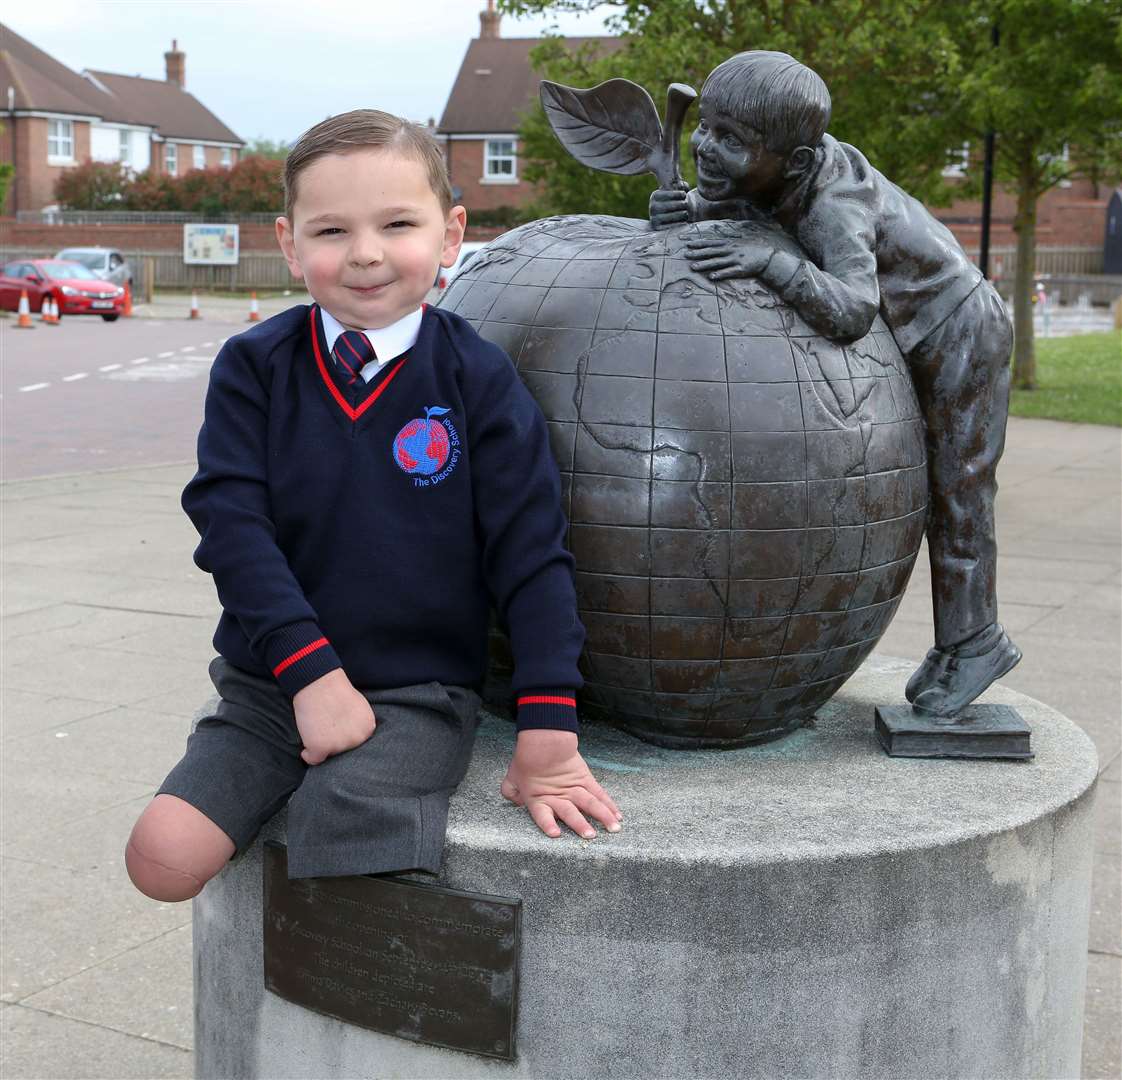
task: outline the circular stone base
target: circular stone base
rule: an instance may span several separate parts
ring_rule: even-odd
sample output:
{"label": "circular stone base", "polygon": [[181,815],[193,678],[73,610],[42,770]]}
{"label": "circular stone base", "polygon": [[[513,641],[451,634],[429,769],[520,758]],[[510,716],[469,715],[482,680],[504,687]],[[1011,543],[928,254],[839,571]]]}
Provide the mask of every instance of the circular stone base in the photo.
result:
{"label": "circular stone base", "polygon": [[[997,687],[985,699],[1015,706],[1032,728],[1033,761],[1009,762],[888,758],[874,736],[873,706],[900,702],[912,662],[873,659],[817,715],[816,725],[748,750],[683,752],[652,747],[611,729],[586,729],[581,751],[626,813],[624,831],[586,842],[569,835],[550,841],[497,792],[514,740],[509,724],[485,720],[470,772],[453,803],[441,885],[523,900],[516,1062],[510,1064],[395,1039],[315,1014],[263,991],[261,951],[261,842],[208,886],[195,905],[197,1075],[204,1077],[717,1077],[823,1076],[1056,1077],[1078,1075],[1089,905],[1095,751],[1083,732],[1047,706]],[[283,840],[283,814],[262,835]]]}

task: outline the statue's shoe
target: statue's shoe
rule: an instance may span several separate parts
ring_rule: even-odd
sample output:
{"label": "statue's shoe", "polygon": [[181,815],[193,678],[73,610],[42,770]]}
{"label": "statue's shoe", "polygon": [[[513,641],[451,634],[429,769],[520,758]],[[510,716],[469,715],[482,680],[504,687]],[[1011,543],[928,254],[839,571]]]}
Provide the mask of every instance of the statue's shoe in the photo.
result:
{"label": "statue's shoe", "polygon": [[919,690],[911,701],[916,712],[943,717],[954,716],[972,702],[994,682],[1013,668],[1022,658],[1022,652],[1009,638],[1000,624],[994,624],[970,639],[940,654],[945,660],[935,677],[934,682]]}
{"label": "statue's shoe", "polygon": [[943,668],[949,660],[950,656],[936,648],[931,648],[921,664],[909,679],[905,689],[905,697],[909,702],[913,702],[918,693],[935,683]]}

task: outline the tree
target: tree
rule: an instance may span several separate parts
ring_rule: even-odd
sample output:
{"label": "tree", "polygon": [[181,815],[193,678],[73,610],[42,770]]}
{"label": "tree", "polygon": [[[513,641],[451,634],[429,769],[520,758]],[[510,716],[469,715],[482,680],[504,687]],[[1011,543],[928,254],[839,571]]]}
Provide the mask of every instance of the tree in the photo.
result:
{"label": "tree", "polygon": [[284,161],[288,154],[288,145],[280,140],[271,140],[263,136],[259,135],[250,142],[243,150],[241,156],[242,160],[250,156]]}
{"label": "tree", "polygon": [[87,161],[63,172],[55,183],[54,195],[62,209],[101,210],[119,210],[123,208],[126,190],[130,182],[130,172],[127,166],[119,162]]}
{"label": "tree", "polygon": [[[621,49],[602,59],[568,55],[556,35],[531,54],[545,77],[582,87],[619,75],[644,85],[660,105],[669,81],[685,81],[698,88],[712,66],[738,51],[758,47],[788,52],[818,71],[830,87],[834,104],[830,133],[859,147],[878,169],[929,205],[947,202],[953,194],[974,194],[980,189],[980,162],[971,162],[965,187],[951,187],[941,175],[949,149],[967,142],[979,148],[988,129],[996,133],[998,179],[1012,186],[1017,198],[1018,269],[1014,287],[1017,340],[1015,358],[1016,385],[1030,388],[1036,383],[1031,311],[1037,203],[1044,192],[1067,177],[1089,174],[1098,182],[1115,178],[1122,149],[1122,0],[792,0],[621,0],[605,5],[593,0],[500,0],[503,10],[516,14],[613,8],[610,29],[624,38]],[[529,162],[524,174],[543,182],[542,206],[554,212],[589,210],[644,216],[651,179],[602,176],[577,165],[554,139],[539,108],[528,113],[522,131]],[[1000,47],[990,45],[993,23],[1000,28]]]}

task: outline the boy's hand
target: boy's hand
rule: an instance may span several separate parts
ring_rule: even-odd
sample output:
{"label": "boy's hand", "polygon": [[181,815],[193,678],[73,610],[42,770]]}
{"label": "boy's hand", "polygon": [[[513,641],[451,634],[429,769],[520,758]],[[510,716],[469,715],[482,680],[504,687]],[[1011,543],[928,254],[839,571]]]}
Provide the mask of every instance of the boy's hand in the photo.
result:
{"label": "boy's hand", "polygon": [[327,758],[358,746],[371,737],[375,727],[374,713],[367,699],[354,688],[341,668],[337,668],[308,684],[294,696],[293,703],[297,728],[304,746],[301,757],[307,765],[320,764]]}
{"label": "boy's hand", "polygon": [[688,222],[689,218],[687,199],[688,189],[684,184],[680,189],[657,189],[652,193],[649,203],[649,215],[652,228],[662,229],[674,224]]}
{"label": "boy's hand", "polygon": [[687,245],[691,269],[704,274],[714,281],[729,278],[759,276],[766,267],[775,250],[770,246],[749,240],[731,242],[726,239],[692,239]]}
{"label": "boy's hand", "polygon": [[574,732],[544,729],[529,729],[518,733],[515,752],[501,787],[502,796],[517,805],[526,806],[538,828],[552,839],[561,836],[558,819],[587,840],[597,834],[583,814],[588,814],[600,822],[611,832],[619,832],[622,815],[614,802],[592,775],[577,749],[578,739]]}

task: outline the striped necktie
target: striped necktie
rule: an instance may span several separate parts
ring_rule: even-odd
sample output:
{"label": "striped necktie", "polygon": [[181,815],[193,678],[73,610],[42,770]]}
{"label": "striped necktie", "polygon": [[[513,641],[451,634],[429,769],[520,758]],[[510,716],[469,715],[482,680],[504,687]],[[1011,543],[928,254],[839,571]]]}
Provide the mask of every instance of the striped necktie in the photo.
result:
{"label": "striped necktie", "polygon": [[348,330],[340,334],[335,343],[333,354],[336,361],[348,375],[347,386],[354,385],[365,365],[376,359],[375,351],[363,332]]}

